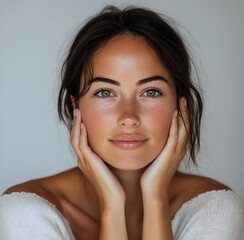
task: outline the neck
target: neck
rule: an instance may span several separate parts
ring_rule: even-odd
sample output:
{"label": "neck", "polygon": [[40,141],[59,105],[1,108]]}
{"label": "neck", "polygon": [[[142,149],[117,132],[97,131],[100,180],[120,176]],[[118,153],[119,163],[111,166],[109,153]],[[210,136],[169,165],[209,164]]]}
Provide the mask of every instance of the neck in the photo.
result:
{"label": "neck", "polygon": [[[110,170],[118,180],[123,188],[125,192],[126,196],[125,209],[126,224],[129,226],[135,226],[142,223],[143,217],[143,205],[142,194],[140,184],[140,178],[145,169],[145,168],[140,169],[136,170],[123,170],[114,168],[108,165]],[[89,181],[84,178],[85,188],[85,193],[89,200],[89,204],[93,205],[92,209],[97,209],[97,214],[99,207],[99,203],[95,193],[90,185]],[[99,221],[99,215],[93,217]]]}
{"label": "neck", "polygon": [[143,204],[141,188],[140,184],[140,180],[141,176],[145,169],[145,168],[140,169],[136,170],[123,170],[114,168],[110,166],[109,167],[110,169],[117,178],[124,190],[126,195],[125,211],[126,221],[129,225],[139,224],[142,221],[143,217]]}
{"label": "neck", "polygon": [[[125,211],[126,221],[127,226],[137,226],[142,224],[143,218],[143,202],[141,189],[140,184],[140,178],[144,171],[146,167],[141,169],[135,170],[124,170],[118,169],[108,166],[112,172],[117,178],[124,190],[126,195]],[[87,204],[90,205],[90,210],[91,208],[90,214],[98,223],[100,220],[99,207],[99,203],[95,193],[92,189],[88,180],[84,179],[85,194],[88,200]],[[176,178],[174,178],[171,184],[170,199],[175,196],[178,190],[178,183],[175,181],[179,173],[176,173]]]}

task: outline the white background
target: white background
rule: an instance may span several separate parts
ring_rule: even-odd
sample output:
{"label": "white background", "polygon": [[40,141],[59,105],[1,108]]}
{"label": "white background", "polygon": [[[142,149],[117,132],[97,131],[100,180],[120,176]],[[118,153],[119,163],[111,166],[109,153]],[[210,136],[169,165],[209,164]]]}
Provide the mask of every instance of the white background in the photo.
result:
{"label": "white background", "polygon": [[75,0],[21,0],[0,0],[0,194],[10,186],[32,179],[51,175],[76,166],[76,160],[71,150],[68,132],[62,124],[58,122],[57,107],[57,99],[61,65],[70,42],[77,32],[84,20],[98,12],[108,3],[123,7],[132,4],[151,8],[167,15],[175,20],[190,46],[199,69],[199,73],[203,90],[205,106],[202,129],[202,148],[198,158],[201,169],[192,168],[189,172],[213,178],[229,186],[244,197],[244,156],[243,152],[244,120],[243,101],[244,77],[244,0],[187,0],[183,1],[165,0],[137,1],[111,1],[91,0],[87,1]]}

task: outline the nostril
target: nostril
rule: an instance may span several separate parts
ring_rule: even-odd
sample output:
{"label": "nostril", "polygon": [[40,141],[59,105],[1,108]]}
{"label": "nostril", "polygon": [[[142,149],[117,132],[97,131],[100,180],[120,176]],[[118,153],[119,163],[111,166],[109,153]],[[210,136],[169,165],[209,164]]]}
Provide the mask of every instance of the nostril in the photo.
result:
{"label": "nostril", "polygon": [[128,119],[123,119],[120,123],[120,125],[125,126],[131,127],[135,127],[139,125],[139,120],[134,119],[130,119],[126,118]]}

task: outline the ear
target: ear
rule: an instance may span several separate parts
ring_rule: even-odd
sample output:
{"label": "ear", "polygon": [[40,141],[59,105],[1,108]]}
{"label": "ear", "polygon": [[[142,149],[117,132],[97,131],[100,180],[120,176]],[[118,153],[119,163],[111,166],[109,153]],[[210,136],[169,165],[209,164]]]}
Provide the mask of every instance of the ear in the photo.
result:
{"label": "ear", "polygon": [[75,100],[75,96],[74,98],[72,95],[70,95],[71,101],[74,109],[77,108],[77,102],[75,102],[76,98]]}

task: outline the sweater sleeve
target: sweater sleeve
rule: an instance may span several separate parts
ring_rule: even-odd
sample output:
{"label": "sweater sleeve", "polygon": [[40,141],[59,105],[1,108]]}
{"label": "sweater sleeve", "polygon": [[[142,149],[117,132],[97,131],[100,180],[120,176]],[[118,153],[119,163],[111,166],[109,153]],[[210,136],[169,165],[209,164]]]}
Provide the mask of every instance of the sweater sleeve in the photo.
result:
{"label": "sweater sleeve", "polygon": [[23,192],[19,193],[15,191],[14,193],[8,194],[3,195],[0,199],[0,239],[13,240],[20,239],[31,240],[35,239],[36,240],[46,239],[47,240],[75,240],[68,222],[55,206],[53,205],[45,199],[33,193],[29,193]]}
{"label": "sweater sleeve", "polygon": [[244,202],[240,195],[236,192],[229,190],[215,190],[203,193],[183,204],[176,214],[172,222],[171,221],[174,240],[239,240],[240,238],[241,230],[243,226],[244,214]]}

